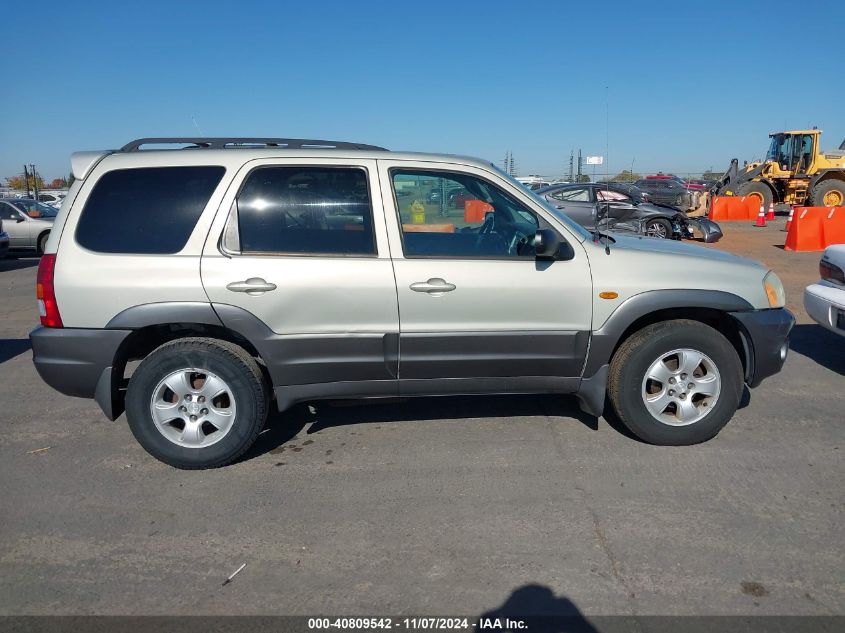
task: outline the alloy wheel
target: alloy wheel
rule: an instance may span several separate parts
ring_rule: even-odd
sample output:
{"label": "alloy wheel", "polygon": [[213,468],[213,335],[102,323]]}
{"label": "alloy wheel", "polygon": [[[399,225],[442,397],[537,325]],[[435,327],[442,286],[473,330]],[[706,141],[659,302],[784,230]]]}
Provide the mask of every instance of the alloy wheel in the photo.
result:
{"label": "alloy wheel", "polygon": [[718,400],[721,390],[721,380],[719,372],[712,360],[708,356],[697,350],[683,348],[664,353],[650,365],[643,380],[641,392],[643,401],[648,411],[656,420],[671,426],[684,426],[696,423],[706,416],[713,408]]}
{"label": "alloy wheel", "polygon": [[150,413],[157,430],[166,438],[175,444],[188,448],[202,448],[213,445],[223,439],[232,428],[236,413],[236,404],[231,388],[218,376],[204,369],[196,368],[184,368],[170,373],[161,380],[153,391],[150,403]]}

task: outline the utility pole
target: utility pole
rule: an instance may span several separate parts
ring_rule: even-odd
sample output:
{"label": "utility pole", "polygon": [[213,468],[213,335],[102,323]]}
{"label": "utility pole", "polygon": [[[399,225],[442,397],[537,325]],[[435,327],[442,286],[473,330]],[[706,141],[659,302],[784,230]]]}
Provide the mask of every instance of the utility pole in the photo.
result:
{"label": "utility pole", "polygon": [[26,196],[28,199],[30,195],[29,180],[29,173],[27,169],[27,165],[25,163],[24,166],[24,178],[25,186]]}
{"label": "utility pole", "polygon": [[574,173],[574,149],[571,149],[570,153],[569,164],[568,181],[571,182],[573,181]]}
{"label": "utility pole", "polygon": [[33,184],[34,196],[33,196],[36,201],[38,200],[38,188],[36,172],[35,165],[30,163],[30,169],[33,179]]}
{"label": "utility pole", "polygon": [[576,182],[582,182],[582,152],[579,147],[578,157],[577,168],[577,178]]}

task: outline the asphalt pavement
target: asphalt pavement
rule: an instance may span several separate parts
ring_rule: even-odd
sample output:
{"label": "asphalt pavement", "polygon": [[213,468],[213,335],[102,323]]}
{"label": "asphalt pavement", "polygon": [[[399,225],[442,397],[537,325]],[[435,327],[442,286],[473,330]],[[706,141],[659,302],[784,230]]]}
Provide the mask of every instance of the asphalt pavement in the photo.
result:
{"label": "asphalt pavement", "polygon": [[[776,248],[776,230],[739,227],[718,246],[746,254],[757,248],[786,279],[790,303],[800,316],[784,371],[748,394],[735,417],[717,438],[701,446],[659,448],[636,441],[607,421],[580,413],[573,398],[531,396],[421,399],[370,404],[318,403],[273,417],[254,450],[233,466],[211,471],[182,472],[151,459],[134,440],[123,417],[109,423],[92,401],[68,398],[44,386],[32,366],[27,333],[37,322],[33,295],[37,258],[0,261],[0,614],[449,614],[478,615],[502,608],[564,614],[845,614],[845,542],[843,530],[845,340],[812,325],[800,309],[800,288],[816,279],[818,254],[790,254]],[[223,580],[246,564],[229,584]]]}

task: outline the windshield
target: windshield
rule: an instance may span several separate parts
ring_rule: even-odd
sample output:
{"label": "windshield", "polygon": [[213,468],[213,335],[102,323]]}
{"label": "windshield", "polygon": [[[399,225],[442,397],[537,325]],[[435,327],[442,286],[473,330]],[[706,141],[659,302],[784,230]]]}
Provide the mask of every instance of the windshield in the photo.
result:
{"label": "windshield", "polygon": [[584,240],[590,239],[591,235],[585,228],[575,222],[560,210],[552,206],[543,198],[506,173],[496,165],[491,163],[491,167],[498,173],[514,185],[519,187],[531,197],[535,201],[561,221],[576,235]]}
{"label": "windshield", "polygon": [[780,146],[783,139],[782,135],[777,135],[772,137],[772,140],[768,151],[766,156],[766,160],[769,161],[780,162]]}
{"label": "windshield", "polygon": [[58,213],[58,209],[42,203],[29,200],[18,200],[11,203],[29,216],[35,218],[55,218]]}

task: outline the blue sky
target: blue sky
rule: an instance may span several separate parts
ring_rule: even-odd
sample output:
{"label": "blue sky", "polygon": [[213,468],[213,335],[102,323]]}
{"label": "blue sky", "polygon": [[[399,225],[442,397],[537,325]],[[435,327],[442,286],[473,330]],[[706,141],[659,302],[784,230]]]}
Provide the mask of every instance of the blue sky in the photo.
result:
{"label": "blue sky", "polygon": [[204,135],[283,136],[351,140],[400,149],[469,154],[500,162],[506,150],[512,150],[521,173],[562,174],[572,148],[603,155],[609,136],[609,170],[664,171],[687,172],[726,168],[730,158],[751,159],[764,154],[771,130],[817,125],[824,130],[825,148],[838,147],[845,136],[845,88],[841,51],[845,2],[826,0],[803,5],[792,2],[661,2],[403,1],[152,2],[27,2],[21,11],[5,11],[2,80],[7,89],[0,105],[0,178],[20,173],[22,163],[35,163],[47,179],[68,173],[71,151],[115,147],[140,136],[197,135],[194,119]]}

